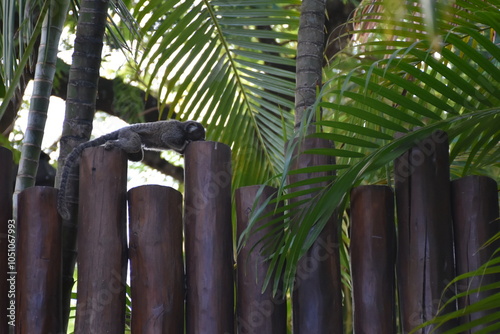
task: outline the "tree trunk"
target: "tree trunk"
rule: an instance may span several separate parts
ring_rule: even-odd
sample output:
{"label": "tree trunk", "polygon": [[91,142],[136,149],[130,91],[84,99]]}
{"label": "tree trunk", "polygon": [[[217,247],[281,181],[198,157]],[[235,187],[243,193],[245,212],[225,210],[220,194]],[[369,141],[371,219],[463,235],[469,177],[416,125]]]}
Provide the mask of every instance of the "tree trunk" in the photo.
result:
{"label": "tree trunk", "polygon": [[317,90],[321,89],[322,67],[323,62],[324,40],[325,6],[325,0],[305,0],[302,2],[298,36],[296,71],[295,116],[295,126],[298,127],[303,120],[304,111],[315,103],[317,94]]}
{"label": "tree trunk", "polygon": [[[63,127],[58,165],[58,173],[56,177],[56,187],[60,182],[61,172],[67,155],[79,144],[88,140],[91,134],[93,117],[94,117],[102,47],[107,15],[108,0],[81,0],[73,56],[73,62],[70,70],[66,106],[66,115]],[[66,326],[69,315],[71,292],[74,282],[73,277],[76,255],[76,236],[77,230],[76,219],[74,218],[70,221],[65,221],[63,225],[63,314]],[[72,213],[72,217],[76,217],[75,199],[77,195],[78,183],[78,168],[72,172],[68,181],[68,207]]]}

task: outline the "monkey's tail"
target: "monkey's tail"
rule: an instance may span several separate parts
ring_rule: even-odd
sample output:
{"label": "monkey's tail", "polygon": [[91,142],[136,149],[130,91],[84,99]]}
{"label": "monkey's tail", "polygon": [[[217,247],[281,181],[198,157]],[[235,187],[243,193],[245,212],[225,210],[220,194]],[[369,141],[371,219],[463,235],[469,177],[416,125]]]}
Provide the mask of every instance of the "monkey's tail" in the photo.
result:
{"label": "monkey's tail", "polygon": [[58,194],[57,203],[57,209],[59,213],[64,220],[68,220],[71,218],[71,214],[68,208],[67,203],[67,194],[68,182],[69,176],[73,167],[83,152],[86,148],[99,146],[104,144],[109,140],[116,139],[117,135],[117,132],[114,132],[87,142],[81,144],[74,148],[72,152],[67,156],[62,172],[61,177],[61,181]]}

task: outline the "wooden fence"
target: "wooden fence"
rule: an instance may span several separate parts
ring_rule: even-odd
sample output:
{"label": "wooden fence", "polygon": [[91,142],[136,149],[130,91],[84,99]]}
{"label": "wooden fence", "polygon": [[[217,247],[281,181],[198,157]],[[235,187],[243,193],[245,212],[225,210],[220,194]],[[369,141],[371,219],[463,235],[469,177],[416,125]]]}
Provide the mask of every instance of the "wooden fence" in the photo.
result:
{"label": "wooden fence", "polygon": [[[198,142],[190,144],[185,154],[185,199],[175,189],[154,185],[142,186],[126,191],[127,167],[126,156],[120,150],[106,151],[100,147],[85,150],[80,165],[78,252],[78,292],[75,333],[123,333],[125,329],[126,289],[127,267],[130,259],[131,311],[131,333],[214,334],[239,333],[278,334],[287,333],[287,304],[283,295],[273,297],[269,290],[262,292],[262,283],[268,264],[259,252],[249,250],[255,241],[271,230],[268,226],[254,234],[234,262],[231,199],[231,156],[229,146],[212,142]],[[492,255],[493,247],[480,249],[484,242],[498,230],[498,202],[496,181],[486,177],[470,176],[450,182],[446,133],[437,132],[395,161],[395,191],[386,186],[360,186],[352,190],[350,212],[350,250],[355,333],[394,334],[399,327],[405,333],[433,316],[439,305],[457,291],[442,291],[456,275],[475,269]],[[18,222],[11,221],[12,185],[10,151],[0,148],[0,282],[0,333],[6,333],[15,323],[15,332],[30,334],[63,333],[61,302],[61,221],[56,210],[57,189],[37,186],[26,190],[19,196]],[[319,238],[299,264],[292,305],[294,334],[343,333],[342,288],[340,270],[338,223],[333,217]],[[235,190],[236,232],[238,236],[245,229],[259,186],[251,186]],[[296,168],[334,163],[325,157],[302,154]],[[331,145],[320,139],[307,139],[302,148]],[[460,306],[486,296],[478,293],[469,300],[460,300]],[[273,195],[274,189],[266,186],[261,200]],[[498,276],[490,275],[483,278],[483,284],[499,280]],[[474,281],[454,289],[474,288],[479,283]],[[471,321],[484,314],[476,313],[460,321]],[[320,175],[297,175],[294,181]],[[263,226],[276,216],[259,222]],[[11,228],[17,223],[17,235]],[[127,246],[127,217],[129,242]]]}

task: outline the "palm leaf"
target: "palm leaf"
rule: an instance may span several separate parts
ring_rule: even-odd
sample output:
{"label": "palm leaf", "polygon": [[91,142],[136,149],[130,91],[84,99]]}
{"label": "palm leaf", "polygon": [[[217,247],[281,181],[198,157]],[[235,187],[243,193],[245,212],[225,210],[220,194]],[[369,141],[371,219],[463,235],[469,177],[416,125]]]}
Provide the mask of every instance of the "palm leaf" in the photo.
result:
{"label": "palm leaf", "polygon": [[[382,10],[355,17],[354,21],[359,28],[354,45],[337,56],[337,61],[325,71],[328,79],[315,105],[308,112],[313,113],[321,106],[324,121],[317,123],[324,129],[315,135],[335,140],[336,148],[331,150],[315,150],[316,154],[336,155],[339,164],[348,168],[339,168],[336,177],[332,176],[328,187],[320,190],[314,198],[300,209],[284,206],[284,210],[299,211],[294,217],[301,224],[293,224],[287,218],[277,223],[288,229],[282,246],[272,251],[273,264],[268,275],[284,268],[284,280],[287,288],[292,288],[297,261],[307,251],[337,207],[342,209],[351,188],[357,184],[376,179],[392,161],[419,141],[438,129],[448,131],[452,157],[465,157],[465,163],[452,163],[452,167],[459,176],[482,171],[485,166],[498,166],[500,117],[500,78],[497,74],[499,61],[499,48],[494,39],[500,31],[500,14],[498,2],[458,1],[451,7],[439,6],[436,21],[439,31],[445,32],[442,36],[442,48],[437,52],[433,50],[427,36],[421,8],[414,5],[402,20],[393,20]],[[286,161],[277,199],[299,197],[301,193],[287,193],[285,175],[290,173],[290,162]],[[301,170],[305,172],[312,172],[325,167],[320,166]],[[384,2],[370,2],[376,7],[384,7]],[[276,286],[281,277],[275,277],[272,283]],[[299,143],[304,134],[298,133]],[[391,183],[391,176],[384,182]]]}
{"label": "palm leaf", "polygon": [[[282,170],[284,145],[287,133],[291,133],[293,118],[289,111],[293,109],[295,53],[290,42],[296,40],[296,29],[298,22],[297,1],[292,0],[278,1],[263,1],[259,0],[242,2],[218,1],[140,1],[137,6],[136,19],[143,28],[142,33],[145,38],[142,45],[142,52],[136,55],[138,67],[143,69],[145,74],[141,79],[149,90],[155,90],[163,105],[169,104],[169,113],[183,119],[197,119],[206,125],[209,139],[224,142],[232,147],[234,182],[236,187],[263,182]],[[144,13],[154,13],[145,17]]]}

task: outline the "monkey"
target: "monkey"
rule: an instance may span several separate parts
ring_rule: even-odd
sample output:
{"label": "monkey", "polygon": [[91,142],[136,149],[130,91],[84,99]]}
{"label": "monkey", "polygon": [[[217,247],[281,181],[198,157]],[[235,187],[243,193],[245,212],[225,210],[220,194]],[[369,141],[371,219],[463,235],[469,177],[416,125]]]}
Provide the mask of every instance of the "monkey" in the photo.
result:
{"label": "monkey", "polygon": [[70,213],[67,207],[66,197],[68,178],[71,170],[84,150],[84,149],[103,145],[107,151],[115,147],[121,149],[126,153],[129,160],[134,161],[141,161],[143,157],[143,149],[159,151],[166,150],[172,150],[177,152],[183,154],[188,144],[194,141],[201,141],[205,140],[205,129],[200,123],[193,121],[189,121],[183,122],[175,120],[168,120],[145,123],[133,124],[90,141],[78,145],[67,157],[62,171],[60,187],[58,195],[57,206],[58,211],[62,218],[66,220],[70,219]]}

